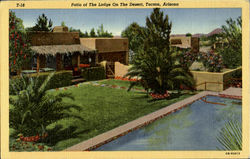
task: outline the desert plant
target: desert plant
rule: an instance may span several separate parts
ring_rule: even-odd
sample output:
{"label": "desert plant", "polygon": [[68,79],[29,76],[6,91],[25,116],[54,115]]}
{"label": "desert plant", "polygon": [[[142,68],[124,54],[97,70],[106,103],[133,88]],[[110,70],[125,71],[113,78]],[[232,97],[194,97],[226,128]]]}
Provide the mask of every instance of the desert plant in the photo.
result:
{"label": "desert plant", "polygon": [[236,120],[229,120],[225,125],[220,131],[218,136],[217,137],[218,142],[221,144],[221,147],[217,147],[217,149],[222,150],[242,150],[242,127],[240,122]]}
{"label": "desert plant", "polygon": [[22,81],[22,82],[26,88],[20,91],[17,89],[16,96],[10,96],[10,102],[11,106],[9,115],[10,117],[9,123],[11,128],[15,129],[16,133],[21,133],[25,136],[29,136],[33,135],[42,134],[46,132],[46,127],[51,124],[61,119],[70,117],[77,118],[83,120],[79,116],[73,115],[70,112],[74,109],[81,111],[79,106],[66,103],[62,102],[62,99],[65,98],[74,99],[72,95],[68,93],[59,93],[55,95],[46,92],[47,90],[47,86],[54,74],[55,73],[51,73],[44,81],[42,85],[38,86],[38,81],[36,77],[35,79],[31,78],[27,81]]}
{"label": "desert plant", "polygon": [[176,84],[180,85],[182,83],[191,87],[194,83],[194,81],[190,72],[190,71],[185,69],[179,64],[178,59],[181,53],[175,49],[170,47],[170,35],[172,24],[169,20],[167,15],[164,17],[163,11],[162,13],[159,8],[155,8],[151,16],[146,18],[146,28],[143,33],[144,41],[142,49],[139,49],[138,53],[135,55],[133,64],[126,76],[132,77],[136,77],[140,78],[143,86],[145,90],[150,90],[154,93],[161,94],[165,94],[167,90],[172,89],[176,89]]}

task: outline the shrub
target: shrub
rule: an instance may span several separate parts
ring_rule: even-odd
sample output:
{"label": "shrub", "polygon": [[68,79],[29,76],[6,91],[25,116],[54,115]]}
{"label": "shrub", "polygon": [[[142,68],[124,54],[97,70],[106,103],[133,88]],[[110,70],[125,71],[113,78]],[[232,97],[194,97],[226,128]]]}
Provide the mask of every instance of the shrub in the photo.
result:
{"label": "shrub", "polygon": [[207,53],[201,53],[199,59],[208,70],[206,71],[211,72],[220,72],[223,67],[223,63],[221,55],[220,55],[216,53],[213,52],[215,51],[211,51]]}
{"label": "shrub", "polygon": [[[50,80],[49,84],[48,84],[46,89],[52,89],[56,88],[63,87],[71,85],[72,75],[72,71],[59,71],[61,72],[56,72],[55,74]],[[47,78],[50,73],[48,72],[44,73],[40,73],[40,74],[38,77],[37,74],[32,75],[31,77],[36,77],[38,78],[38,82],[40,86],[46,78]]]}
{"label": "shrub", "polygon": [[241,69],[234,71],[232,74],[232,78],[242,78],[242,69]]}
{"label": "shrub", "polygon": [[21,81],[25,86],[24,90],[15,92],[18,95],[14,97],[10,97],[10,103],[13,107],[11,108],[9,113],[10,119],[9,121],[10,127],[14,129],[16,133],[20,133],[26,136],[31,136],[45,133],[47,130],[47,126],[61,119],[72,117],[82,119],[79,117],[71,114],[72,109],[80,110],[79,106],[62,102],[62,99],[65,98],[74,99],[72,95],[67,93],[59,93],[54,95],[46,92],[48,89],[47,85],[48,85],[53,77],[54,73],[52,73],[40,84],[39,78],[29,78],[28,82],[24,81]]}
{"label": "shrub", "polygon": [[105,72],[104,67],[91,67],[89,68],[83,68],[81,69],[81,73],[82,77],[89,81],[95,80],[99,80],[107,78],[106,77],[106,76]]}
{"label": "shrub", "polygon": [[194,53],[189,50],[185,51],[183,51],[181,55],[180,61],[181,65],[185,68],[189,68],[194,62],[196,59],[197,61],[197,58],[198,54]]}
{"label": "shrub", "polygon": [[[37,86],[39,87],[48,76],[51,73],[49,72],[44,72],[37,74],[38,73],[33,74],[20,76],[16,76],[11,79],[10,80],[10,85],[9,90],[11,95],[14,95],[16,91],[20,91],[24,89],[22,88],[25,87],[25,83],[24,82],[28,83],[29,78],[33,78],[34,79],[38,78],[38,81]],[[60,72],[56,72],[54,76],[50,79],[50,83],[46,86],[46,89],[51,89],[68,86],[71,85],[72,75],[72,71],[58,71]]]}

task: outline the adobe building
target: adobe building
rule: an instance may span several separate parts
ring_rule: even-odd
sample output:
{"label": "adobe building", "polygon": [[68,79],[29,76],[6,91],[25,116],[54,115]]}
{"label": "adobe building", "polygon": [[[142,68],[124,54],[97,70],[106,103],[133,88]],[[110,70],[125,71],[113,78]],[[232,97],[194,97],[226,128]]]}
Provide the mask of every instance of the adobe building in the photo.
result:
{"label": "adobe building", "polygon": [[40,68],[52,68],[56,70],[71,70],[81,64],[89,64],[93,66],[102,61],[107,61],[114,62],[118,61],[124,64],[128,64],[128,38],[80,38],[78,32],[68,32],[68,27],[55,27],[52,32],[31,32],[29,33],[31,48],[36,54],[33,59],[30,69],[34,69],[38,72]]}
{"label": "adobe building", "polygon": [[200,52],[199,51],[199,39],[198,37],[184,36],[171,36],[170,39],[171,46],[174,46],[181,49],[191,49],[191,52],[196,53]]}
{"label": "adobe building", "polygon": [[89,48],[93,50],[98,50],[97,58],[97,62],[105,61],[112,62],[119,62],[127,65],[128,63],[128,54],[129,50],[128,45],[128,39],[126,38],[80,38],[80,42],[84,47]]}

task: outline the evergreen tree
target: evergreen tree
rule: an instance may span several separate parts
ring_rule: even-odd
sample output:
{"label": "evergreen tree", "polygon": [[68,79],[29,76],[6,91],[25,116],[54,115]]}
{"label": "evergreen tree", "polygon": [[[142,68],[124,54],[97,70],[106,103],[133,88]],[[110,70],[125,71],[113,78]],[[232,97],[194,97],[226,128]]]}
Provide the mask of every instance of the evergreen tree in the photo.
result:
{"label": "evergreen tree", "polygon": [[172,24],[169,20],[167,14],[165,17],[158,7],[152,11],[151,16],[146,18],[146,28],[142,35],[143,35],[144,39],[143,47],[138,52],[135,58],[133,65],[129,70],[126,76],[133,77],[139,77],[141,80],[143,85],[146,90],[150,90],[154,93],[164,94],[167,90],[172,89],[179,89],[180,84],[184,84],[188,86],[193,86],[194,81],[190,72],[182,67],[178,62],[178,57],[180,53],[170,47],[170,35]]}
{"label": "evergreen tree", "polygon": [[10,73],[13,72],[20,72],[22,68],[22,66],[29,62],[33,54],[30,48],[30,44],[28,42],[26,33],[24,28],[23,23],[21,19],[16,17],[15,12],[11,11],[10,10],[9,19],[9,64],[10,70],[9,68]]}
{"label": "evergreen tree", "polygon": [[84,33],[79,29],[75,29],[71,27],[69,28],[69,32],[78,32],[79,33],[79,37],[86,37]]}
{"label": "evergreen tree", "polygon": [[90,32],[90,37],[96,37],[95,29],[93,27]]}
{"label": "evergreen tree", "polygon": [[61,24],[61,26],[65,27],[66,26],[64,21],[62,21]]}
{"label": "evergreen tree", "polygon": [[84,37],[89,37],[87,30],[86,32],[85,30]]}
{"label": "evergreen tree", "polygon": [[140,26],[135,22],[134,22],[128,26],[123,32],[122,30],[121,36],[123,37],[127,37],[129,42],[129,56],[130,60],[129,58],[130,63],[133,63],[133,59],[134,55],[138,52],[139,48],[142,47],[143,42],[144,38],[142,35],[142,34],[145,29],[145,28]]}
{"label": "evergreen tree", "polygon": [[193,35],[191,33],[187,33],[186,36],[187,37],[191,37]]}
{"label": "evergreen tree", "polygon": [[99,25],[99,28],[97,30],[97,36],[100,37],[113,37],[112,33],[110,33],[106,30],[105,32],[104,29],[103,25],[102,23],[100,27]]}
{"label": "evergreen tree", "polygon": [[37,22],[33,28],[32,31],[52,31],[52,26],[53,24],[50,18],[49,22],[47,16],[44,15],[46,14],[42,14],[42,16],[39,16],[37,20]]}

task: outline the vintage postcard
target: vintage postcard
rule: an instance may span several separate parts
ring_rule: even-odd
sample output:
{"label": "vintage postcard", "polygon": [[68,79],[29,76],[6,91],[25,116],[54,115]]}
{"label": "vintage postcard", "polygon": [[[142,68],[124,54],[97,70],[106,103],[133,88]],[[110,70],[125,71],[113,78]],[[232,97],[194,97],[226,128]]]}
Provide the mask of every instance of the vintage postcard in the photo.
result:
{"label": "vintage postcard", "polygon": [[90,0],[88,1],[2,1],[0,5],[1,9],[0,35],[1,103],[1,158],[6,159],[24,158],[29,159],[51,158],[56,159],[95,158],[116,159],[121,158],[132,159],[199,158],[250,158],[249,151],[249,70],[249,2],[244,0],[216,1],[142,1],[106,1]]}

